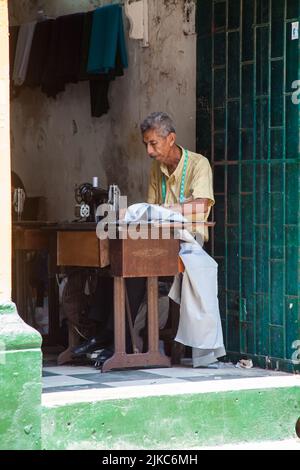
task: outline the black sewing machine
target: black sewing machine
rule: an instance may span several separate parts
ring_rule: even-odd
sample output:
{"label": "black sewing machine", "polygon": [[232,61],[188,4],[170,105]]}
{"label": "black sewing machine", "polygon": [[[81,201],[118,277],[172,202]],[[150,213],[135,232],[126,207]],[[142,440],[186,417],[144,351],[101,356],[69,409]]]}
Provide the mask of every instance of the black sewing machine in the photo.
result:
{"label": "black sewing machine", "polygon": [[77,203],[75,207],[75,213],[76,217],[83,221],[90,222],[97,222],[96,217],[96,211],[98,206],[108,202],[108,191],[90,183],[84,183],[80,185],[75,187],[75,199]]}
{"label": "black sewing machine", "polygon": [[93,184],[89,183],[84,183],[78,186],[75,186],[75,199],[77,203],[75,207],[75,215],[80,221],[89,222],[97,222],[102,218],[96,216],[97,207],[102,204],[109,204],[112,210],[118,211],[120,191],[117,185],[111,185],[108,190],[103,189],[98,186],[98,177],[93,177]]}

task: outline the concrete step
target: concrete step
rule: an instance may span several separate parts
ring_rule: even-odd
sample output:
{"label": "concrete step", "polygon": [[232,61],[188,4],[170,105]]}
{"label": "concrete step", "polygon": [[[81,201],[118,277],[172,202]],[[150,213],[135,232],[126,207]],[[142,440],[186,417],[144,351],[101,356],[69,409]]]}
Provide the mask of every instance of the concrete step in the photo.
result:
{"label": "concrete step", "polygon": [[251,447],[257,442],[274,444],[279,441],[286,446],[293,443],[297,444],[295,426],[300,414],[300,376],[288,374],[214,380],[212,375],[202,382],[173,380],[156,383],[156,378],[160,371],[174,371],[174,369],[153,369],[153,383],[128,385],[128,382],[117,386],[105,386],[102,381],[101,388],[94,388],[72,391],[62,391],[43,394],[43,411],[42,428],[43,448],[48,449],[191,449],[214,447],[247,445]]}

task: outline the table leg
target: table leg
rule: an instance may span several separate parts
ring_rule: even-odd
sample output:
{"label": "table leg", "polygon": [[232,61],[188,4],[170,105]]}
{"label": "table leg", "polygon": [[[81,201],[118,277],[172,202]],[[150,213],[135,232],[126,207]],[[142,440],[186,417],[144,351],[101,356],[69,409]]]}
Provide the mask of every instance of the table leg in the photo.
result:
{"label": "table leg", "polygon": [[149,352],[158,352],[159,336],[158,310],[158,277],[147,278],[147,285],[148,307],[148,334],[149,348]]}
{"label": "table leg", "polygon": [[159,343],[158,308],[158,278],[148,278],[147,282],[148,298],[148,320],[149,342],[149,351],[146,353],[126,354],[125,327],[125,279],[117,276],[114,280],[114,316],[115,322],[114,326],[115,332],[115,353],[111,358],[104,362],[102,369],[102,373],[114,369],[118,369],[134,367],[147,367],[152,366],[171,367],[170,358],[161,354],[158,347]]}
{"label": "table leg", "polygon": [[68,348],[61,353],[59,355],[57,359],[57,364],[60,365],[70,362],[74,361],[73,352],[73,348],[75,348],[79,343],[79,336],[75,329],[73,325],[69,323],[68,328]]}
{"label": "table leg", "polygon": [[125,324],[125,279],[121,277],[115,277],[114,280],[114,337],[115,353],[125,353],[126,349],[125,332],[126,325]]}

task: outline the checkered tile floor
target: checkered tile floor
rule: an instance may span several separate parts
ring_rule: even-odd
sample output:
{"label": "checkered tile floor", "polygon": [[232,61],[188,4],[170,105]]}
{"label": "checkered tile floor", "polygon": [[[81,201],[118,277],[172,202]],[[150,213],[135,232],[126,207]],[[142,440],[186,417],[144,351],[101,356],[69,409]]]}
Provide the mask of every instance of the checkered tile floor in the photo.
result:
{"label": "checkered tile floor", "polygon": [[86,389],[104,389],[142,385],[149,386],[163,384],[175,384],[192,382],[213,381],[219,381],[231,379],[241,379],[259,377],[282,376],[287,376],[291,375],[283,372],[276,372],[256,368],[246,369],[241,369],[230,363],[223,363],[219,362],[206,368],[194,368],[189,364],[189,360],[184,360],[186,361],[182,366],[169,368],[159,368],[132,370],[113,371],[102,373],[91,366],[79,365],[57,366],[45,366],[43,369],[43,393],[48,394],[53,392],[83,390]]}

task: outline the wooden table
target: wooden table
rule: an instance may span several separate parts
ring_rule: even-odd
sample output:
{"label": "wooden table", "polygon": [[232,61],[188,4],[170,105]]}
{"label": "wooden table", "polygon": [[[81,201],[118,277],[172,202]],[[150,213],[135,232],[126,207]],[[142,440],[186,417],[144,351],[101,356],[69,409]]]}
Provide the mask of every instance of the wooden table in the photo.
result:
{"label": "wooden table", "polygon": [[[170,366],[170,359],[159,352],[158,299],[158,276],[172,276],[178,273],[179,240],[147,239],[131,240],[133,239],[99,240],[95,231],[76,231],[76,227],[66,227],[57,229],[57,266],[87,266],[103,268],[110,264],[110,273],[114,278],[114,355],[103,364],[102,371],[104,372],[112,369],[153,366]],[[148,339],[149,349],[147,353],[139,353],[127,354],[125,336],[126,315],[125,280],[129,277],[147,277],[148,309]],[[69,348],[61,354],[58,359],[59,364],[66,362],[72,358],[72,348],[77,345],[77,338],[71,330],[69,336]]]}
{"label": "wooden table", "polygon": [[[114,330],[115,348],[114,355],[105,362],[102,368],[103,372],[113,369],[136,367],[163,366],[170,367],[170,359],[159,352],[158,292],[158,277],[173,276],[182,270],[182,264],[178,262],[179,240],[172,238],[164,240],[161,228],[158,233],[158,239],[140,239],[134,240],[130,238],[124,239],[99,240],[96,235],[96,224],[90,223],[67,223],[35,228],[27,227],[25,233],[16,235],[16,247],[22,246],[22,250],[28,247],[35,249],[39,246],[49,248],[49,242],[52,246],[52,263],[61,266],[105,268],[110,265],[110,273],[114,278]],[[126,353],[125,329],[126,321],[126,298],[125,279],[131,277],[147,277],[148,315],[148,340],[149,350],[145,353],[140,352],[131,354]],[[73,328],[69,328],[69,344],[67,350],[60,354],[58,358],[58,364],[63,364],[72,360],[72,349],[78,345],[79,339]],[[120,231],[127,232],[127,226],[123,226]],[[150,231],[150,227],[146,226],[143,230]],[[35,242],[30,244],[29,239]]]}
{"label": "wooden table", "polygon": [[[165,233],[161,226],[156,226],[156,233],[157,239],[152,238],[152,227],[147,224],[139,227],[139,232],[146,234],[145,239],[134,240],[128,236],[128,226],[120,226],[120,231],[125,239],[120,238],[109,241],[110,270],[114,280],[114,332],[115,344],[114,355],[103,363],[102,373],[112,369],[156,366],[171,367],[171,359],[159,352],[159,323],[158,300],[158,278],[173,276],[184,271],[184,267],[179,257],[180,245],[180,240],[174,238],[174,228],[182,228],[182,223],[163,223],[164,229],[168,229],[169,238],[164,239]],[[125,328],[126,320],[125,303],[125,278],[147,277],[148,327],[148,352],[140,353],[126,354]],[[194,229],[197,224],[191,223],[188,228]],[[208,226],[214,226],[214,222],[204,222]]]}
{"label": "wooden table", "polygon": [[[143,239],[134,240],[130,238],[110,240],[110,265],[111,273],[114,277],[114,312],[115,346],[114,355],[103,364],[102,371],[121,368],[154,366],[171,367],[170,358],[160,353],[159,348],[159,323],[158,300],[158,276],[175,276],[178,272],[178,255],[180,247],[179,241],[173,238],[167,239],[162,239],[162,229],[157,230],[158,239],[151,239],[151,227],[147,226],[142,230],[148,237]],[[126,320],[125,303],[125,278],[132,278],[143,277],[147,278],[148,325],[148,352],[144,353],[140,352],[131,354],[126,354],[125,328]],[[122,233],[128,234],[127,227],[122,227]]]}

